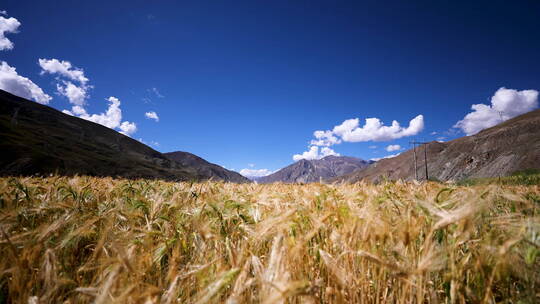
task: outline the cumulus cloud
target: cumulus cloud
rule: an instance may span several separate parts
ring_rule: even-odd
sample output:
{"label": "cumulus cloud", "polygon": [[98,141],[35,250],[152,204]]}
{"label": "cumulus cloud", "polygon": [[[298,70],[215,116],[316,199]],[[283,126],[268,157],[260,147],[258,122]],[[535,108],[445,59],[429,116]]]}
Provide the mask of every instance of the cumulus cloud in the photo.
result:
{"label": "cumulus cloud", "polygon": [[59,94],[66,97],[72,104],[80,106],[84,105],[87,97],[87,88],[82,86],[78,86],[69,81],[63,81],[62,84],[57,84],[57,90]]}
{"label": "cumulus cloud", "polygon": [[98,123],[112,129],[120,127],[121,123],[122,116],[122,112],[120,108],[121,103],[119,99],[111,96],[107,99],[109,102],[109,107],[105,113],[95,114],[89,115],[85,111],[79,115],[79,117],[93,122]]}
{"label": "cumulus cloud", "polygon": [[379,158],[373,158],[369,159],[372,161],[378,161],[382,159],[392,158],[397,156],[401,154],[402,153],[398,153],[389,155]]}
{"label": "cumulus cloud", "polygon": [[42,69],[41,74],[46,74],[57,75],[65,79],[58,79],[57,88],[57,92],[61,95],[66,97],[69,101],[71,103],[78,106],[83,106],[88,96],[88,90],[93,87],[87,84],[89,80],[84,74],[83,69],[75,67],[68,61],[59,60],[54,58],[52,59],[39,59],[38,62]]}
{"label": "cumulus cloud", "polygon": [[157,123],[159,120],[159,118],[156,112],[154,111],[150,111],[152,112],[147,112],[145,113],[145,117],[148,119],[152,119],[156,121]]}
{"label": "cumulus cloud", "polygon": [[81,84],[86,84],[89,80],[84,74],[83,69],[77,68],[72,65],[69,61],[60,60],[52,58],[54,59],[38,59],[39,64],[42,69],[42,75],[47,73],[52,74],[58,74],[69,79],[80,83]]}
{"label": "cumulus cloud", "polygon": [[[7,18],[0,16],[0,50],[10,50],[14,48],[14,43],[4,36],[7,33],[17,33],[17,30],[21,24],[16,18],[11,17]],[[0,15],[7,15],[7,11],[1,11]]]}
{"label": "cumulus cloud", "polygon": [[261,177],[269,175],[275,172],[268,169],[250,169],[246,168],[239,171],[240,174],[248,178]]}
{"label": "cumulus cloud", "polygon": [[64,113],[74,116],[100,124],[109,128],[114,129],[125,135],[130,136],[137,131],[137,127],[134,122],[122,121],[122,111],[120,107],[121,103],[119,99],[112,96],[107,99],[109,103],[107,110],[103,113],[95,114],[88,113],[85,107],[88,96],[88,90],[93,87],[88,84],[89,80],[85,75],[83,69],[75,67],[71,62],[52,58],[54,59],[39,59],[38,62],[42,69],[41,74],[46,74],[57,75],[57,90],[59,94],[66,97],[72,105],[71,110],[63,110]]}
{"label": "cumulus cloud", "polygon": [[119,132],[125,135],[130,136],[134,133],[137,131],[136,123],[132,122],[125,121],[120,124],[119,128],[121,131]]}
{"label": "cumulus cloud", "polygon": [[332,145],[341,143],[341,140],[338,139],[332,132],[333,131],[323,131],[317,130],[319,131],[315,131],[313,135],[317,139],[311,140],[310,144],[312,145],[321,146],[332,146]]}
{"label": "cumulus cloud", "polygon": [[319,150],[319,146],[310,146],[308,151],[306,151],[301,154],[297,154],[293,155],[293,159],[294,161],[298,161],[302,159],[311,160],[316,159],[320,159],[327,156],[331,155],[340,156],[340,154],[335,152],[334,150],[328,147],[323,147]]}
{"label": "cumulus cloud", "polygon": [[[360,127],[360,120],[357,118],[344,120],[341,124],[336,126],[331,130],[324,131],[320,130],[313,133],[315,139],[310,141],[309,149],[301,154],[297,154],[293,155],[293,160],[297,161],[301,159],[318,159],[330,155],[340,155],[328,147],[345,142],[387,141],[409,136],[415,135],[423,130],[424,126],[423,115],[418,115],[410,121],[408,127],[402,127],[395,119],[390,126],[386,126],[377,118],[367,118],[364,125]],[[377,146],[370,146],[371,150]],[[319,147],[322,147],[319,152]]]}
{"label": "cumulus cloud", "polygon": [[109,103],[108,109],[104,113],[96,114],[88,114],[84,108],[80,106],[74,106],[71,111],[65,109],[63,112],[70,115],[74,116],[97,123],[112,129],[119,129],[119,132],[129,136],[137,131],[136,125],[134,122],[124,121],[122,123],[122,111],[120,107],[121,101],[117,98],[112,96],[107,99]]}
{"label": "cumulus cloud", "polygon": [[385,150],[389,152],[401,150],[401,146],[399,145],[388,145]]}
{"label": "cumulus cloud", "polygon": [[538,107],[538,96],[539,92],[535,90],[524,90],[520,91],[512,89],[507,89],[503,87],[495,92],[491,99],[491,105],[479,104],[474,104],[470,107],[473,111],[469,113],[461,120],[454,125],[454,128],[459,128],[467,135],[473,135],[486,128],[492,127],[504,121],[533,110]]}
{"label": "cumulus cloud", "polygon": [[367,118],[364,125],[360,127],[358,118],[345,120],[341,125],[335,126],[331,133],[340,136],[343,141],[348,142],[384,141],[415,135],[422,131],[424,127],[423,115],[418,115],[410,121],[408,127],[402,127],[395,119],[390,126],[386,126],[377,118]]}
{"label": "cumulus cloud", "polygon": [[25,77],[18,75],[16,68],[10,66],[4,61],[0,61],[0,89],[4,90],[18,96],[25,98],[30,99],[42,104],[48,104],[52,98],[48,95],[38,86],[29,79]]}

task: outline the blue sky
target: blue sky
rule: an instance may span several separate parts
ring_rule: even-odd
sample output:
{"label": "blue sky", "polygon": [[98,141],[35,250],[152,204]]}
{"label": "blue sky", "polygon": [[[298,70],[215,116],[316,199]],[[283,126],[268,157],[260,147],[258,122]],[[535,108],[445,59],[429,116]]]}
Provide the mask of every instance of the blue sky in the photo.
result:
{"label": "blue sky", "polygon": [[[377,118],[387,127],[396,119],[402,130],[355,130],[354,126],[340,133],[332,132],[339,142],[326,147],[336,153],[368,159],[383,157],[400,151],[385,151],[386,146],[397,145],[407,149],[409,140],[447,140],[473,132],[497,121],[490,109],[478,110],[462,128],[451,128],[470,112],[473,104],[484,104],[505,113],[503,119],[518,115],[512,109],[530,110],[538,107],[538,90],[540,86],[540,1],[401,1],[216,1],[38,1],[4,0],[0,6],[4,19],[15,18],[20,24],[14,32],[5,31],[5,36],[13,45],[0,51],[0,59],[51,97],[47,105],[72,112],[73,104],[57,87],[66,88],[68,82],[84,90],[83,103],[87,117],[107,111],[111,96],[120,101],[121,121],[136,125],[136,132],[129,134],[163,152],[181,150],[196,154],[212,162],[238,170],[246,168],[276,170],[293,162],[293,156],[309,150],[314,131],[331,131],[346,120],[357,118],[361,129],[367,118]],[[39,64],[38,59],[67,61],[71,64],[70,74],[48,71]],[[422,125],[407,129],[410,120],[422,114]],[[87,81],[81,81],[74,76],[77,69],[82,70]],[[146,112],[156,112],[159,121],[145,117]],[[510,89],[496,93],[502,87]]]}

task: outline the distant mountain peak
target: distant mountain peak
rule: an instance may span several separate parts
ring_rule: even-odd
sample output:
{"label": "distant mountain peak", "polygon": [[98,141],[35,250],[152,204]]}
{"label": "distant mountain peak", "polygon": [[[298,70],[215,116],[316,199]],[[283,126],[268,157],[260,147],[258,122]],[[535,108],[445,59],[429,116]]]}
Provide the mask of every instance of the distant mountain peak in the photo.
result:
{"label": "distant mountain peak", "polygon": [[323,158],[311,160],[302,159],[270,175],[258,179],[257,181],[261,183],[281,182],[292,183],[296,182],[301,183],[317,182],[350,173],[354,171],[367,167],[371,162],[354,157],[329,155]]}

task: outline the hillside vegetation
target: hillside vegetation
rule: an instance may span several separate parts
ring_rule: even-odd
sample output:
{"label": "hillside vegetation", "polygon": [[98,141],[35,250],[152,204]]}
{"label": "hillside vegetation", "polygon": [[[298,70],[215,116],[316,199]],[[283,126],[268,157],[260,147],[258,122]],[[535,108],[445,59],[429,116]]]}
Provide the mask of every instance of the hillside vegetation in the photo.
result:
{"label": "hillside vegetation", "polygon": [[27,303],[329,303],[341,302],[368,303],[490,303],[497,302],[532,303],[540,301],[540,186],[489,185],[459,186],[432,182],[423,184],[394,182],[329,185],[319,184],[298,185],[290,184],[236,184],[216,182],[193,183],[82,177],[52,177],[48,178],[0,178],[0,302]]}

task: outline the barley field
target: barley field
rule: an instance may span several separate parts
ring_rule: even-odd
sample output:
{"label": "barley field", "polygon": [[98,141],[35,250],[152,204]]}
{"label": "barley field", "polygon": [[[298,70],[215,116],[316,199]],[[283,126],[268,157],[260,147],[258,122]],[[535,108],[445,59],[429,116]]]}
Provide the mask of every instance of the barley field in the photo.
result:
{"label": "barley field", "polygon": [[461,186],[431,182],[427,183],[386,182],[377,185],[361,183],[355,184],[262,185],[213,182],[191,183],[83,177],[51,177],[47,178],[0,178],[0,303],[442,303],[534,303],[540,300],[540,186],[490,185]]}

